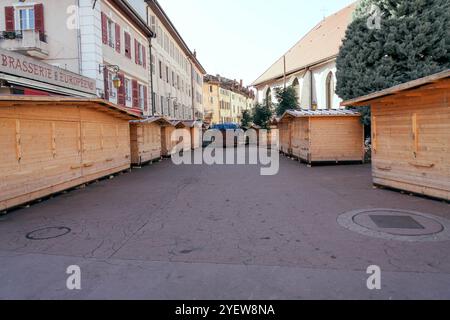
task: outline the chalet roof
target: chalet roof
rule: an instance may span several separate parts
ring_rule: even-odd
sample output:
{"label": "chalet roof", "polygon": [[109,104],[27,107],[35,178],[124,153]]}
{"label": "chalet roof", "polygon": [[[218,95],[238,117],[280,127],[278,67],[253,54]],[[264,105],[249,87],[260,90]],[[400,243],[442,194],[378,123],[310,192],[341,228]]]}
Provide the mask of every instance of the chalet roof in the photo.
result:
{"label": "chalet roof", "polygon": [[125,108],[119,106],[103,99],[97,98],[81,98],[73,97],[51,96],[33,96],[11,95],[6,95],[4,96],[0,95],[0,107],[15,105],[23,105],[31,103],[35,105],[43,104],[50,105],[71,105],[75,107],[80,106],[92,107],[100,111],[106,112],[117,117],[132,120],[141,119],[141,116],[138,115]]}
{"label": "chalet roof", "polygon": [[284,76],[284,57],[286,61],[286,76],[337,57],[340,47],[345,36],[346,30],[352,19],[352,15],[356,7],[356,2],[351,5],[326,18],[318,24],[298,42],[286,53],[272,65],[269,69],[253,82],[252,86],[260,86],[273,81]]}
{"label": "chalet roof", "polygon": [[157,122],[162,125],[167,125],[172,126],[172,123],[167,118],[160,116],[153,116],[145,119],[139,120],[134,120],[130,122],[135,123],[144,123],[148,124]]}
{"label": "chalet roof", "polygon": [[367,105],[367,102],[387,96],[397,94],[401,92],[411,90],[417,88],[437,82],[450,77],[450,69],[445,70],[445,71],[432,75],[415,80],[402,84],[374,93],[353,99],[345,101],[340,104],[343,106],[362,106]]}
{"label": "chalet roof", "polygon": [[202,127],[202,122],[193,120],[185,120],[187,121],[182,121],[185,126],[186,127],[190,128],[197,127]]}
{"label": "chalet roof", "polygon": [[287,117],[301,118],[302,117],[331,117],[342,116],[353,117],[360,116],[361,114],[355,111],[349,110],[314,110],[316,111],[310,110],[287,110],[283,115],[278,121],[278,122],[282,120]]}

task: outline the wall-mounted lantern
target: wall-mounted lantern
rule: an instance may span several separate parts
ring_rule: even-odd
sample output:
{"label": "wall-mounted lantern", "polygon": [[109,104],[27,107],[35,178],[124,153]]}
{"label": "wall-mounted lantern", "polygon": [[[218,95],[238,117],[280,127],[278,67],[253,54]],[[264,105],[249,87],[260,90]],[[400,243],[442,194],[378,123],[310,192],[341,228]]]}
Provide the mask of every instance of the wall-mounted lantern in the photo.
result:
{"label": "wall-mounted lantern", "polygon": [[115,74],[112,80],[112,81],[114,88],[118,89],[119,88],[122,86],[122,83],[118,74],[120,70],[120,67],[117,65],[106,65],[100,64],[99,67],[99,72],[100,74],[104,72],[105,69]]}

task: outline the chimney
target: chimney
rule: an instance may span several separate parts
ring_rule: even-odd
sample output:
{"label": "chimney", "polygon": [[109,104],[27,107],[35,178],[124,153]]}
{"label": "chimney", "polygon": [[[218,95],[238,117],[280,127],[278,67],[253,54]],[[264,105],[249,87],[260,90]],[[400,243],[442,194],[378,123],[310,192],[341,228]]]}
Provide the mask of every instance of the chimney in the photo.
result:
{"label": "chimney", "polygon": [[243,81],[241,78],[240,83],[240,87],[242,90],[243,86]]}
{"label": "chimney", "polygon": [[193,55],[196,59],[197,56],[197,54],[196,50],[194,50]]}

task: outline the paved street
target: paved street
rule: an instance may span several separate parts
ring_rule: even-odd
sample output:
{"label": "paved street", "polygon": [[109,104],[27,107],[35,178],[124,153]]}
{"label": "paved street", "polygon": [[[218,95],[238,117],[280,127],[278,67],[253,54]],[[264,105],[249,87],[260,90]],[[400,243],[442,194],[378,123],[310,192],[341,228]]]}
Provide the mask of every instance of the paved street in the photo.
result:
{"label": "paved street", "polygon": [[[368,237],[343,228],[337,222],[338,215],[349,211],[370,208],[386,208],[411,210],[450,218],[450,206],[445,203],[386,190],[372,189],[369,165],[324,166],[310,168],[282,156],[279,175],[262,177],[258,166],[176,166],[167,160],[56,197],[30,207],[14,211],[0,218],[0,298],[127,299],[419,299],[450,299],[450,241],[428,242],[403,242]],[[60,237],[46,240],[31,240],[26,237],[28,233],[47,227],[68,227],[72,232]],[[366,286],[366,268],[376,264],[382,268],[382,291],[369,291]],[[66,287],[66,267],[79,264],[82,274],[82,291],[69,291]]]}

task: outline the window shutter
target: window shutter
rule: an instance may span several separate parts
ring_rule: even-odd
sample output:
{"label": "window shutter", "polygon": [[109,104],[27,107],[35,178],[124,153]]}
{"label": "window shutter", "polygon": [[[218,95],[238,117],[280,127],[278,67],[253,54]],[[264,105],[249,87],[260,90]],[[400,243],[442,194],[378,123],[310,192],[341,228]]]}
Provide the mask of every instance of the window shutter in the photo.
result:
{"label": "window shutter", "polygon": [[109,72],[105,67],[103,72],[104,76],[104,98],[105,100],[109,100]]}
{"label": "window shutter", "polygon": [[138,42],[135,38],[134,40],[135,48],[135,63],[138,64],[139,64],[139,47]]}
{"label": "window shutter", "polygon": [[147,111],[148,109],[148,97],[147,86],[144,86],[144,111]]}
{"label": "window shutter", "polygon": [[117,24],[115,24],[115,30],[116,46],[116,50],[119,54],[121,51],[121,29],[119,25]]}
{"label": "window shutter", "polygon": [[102,12],[101,14],[102,32],[102,40],[103,44],[107,44],[108,43],[107,26],[107,19],[106,14]]}
{"label": "window shutter", "polygon": [[37,4],[34,6],[35,16],[35,29],[41,34],[45,34],[44,14],[44,11],[43,4]]}
{"label": "window shutter", "polygon": [[8,6],[10,7],[5,7],[5,28],[7,32],[12,32],[16,29],[15,28],[14,7]]}
{"label": "window shutter", "polygon": [[131,39],[130,34],[129,34],[125,32],[125,56],[131,59]]}
{"label": "window shutter", "polygon": [[133,108],[138,108],[139,106],[139,91],[138,84],[137,80],[132,80],[132,89],[133,99],[132,97],[133,104]]}
{"label": "window shutter", "polygon": [[147,66],[147,62],[146,51],[145,46],[142,46],[143,62],[143,67],[146,68]]}
{"label": "window shutter", "polygon": [[119,77],[121,84],[120,88],[118,90],[118,104],[122,106],[125,106],[125,79],[124,74],[120,73],[119,73],[118,77]]}

